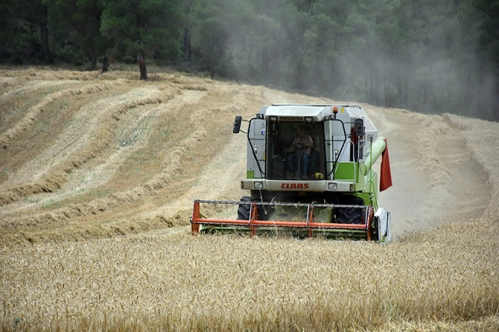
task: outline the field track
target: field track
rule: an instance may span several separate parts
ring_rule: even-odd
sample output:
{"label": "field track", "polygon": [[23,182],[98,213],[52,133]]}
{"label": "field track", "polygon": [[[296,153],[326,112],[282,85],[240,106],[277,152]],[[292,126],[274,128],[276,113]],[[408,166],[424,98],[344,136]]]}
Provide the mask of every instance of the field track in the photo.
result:
{"label": "field track", "polygon": [[380,194],[380,205],[392,211],[394,242],[384,246],[371,243],[325,241],[320,239],[300,241],[285,237],[248,239],[235,236],[190,236],[189,220],[194,198],[238,200],[244,193],[238,188],[245,173],[246,135],[232,135],[233,116],[253,117],[263,105],[278,102],[307,103],[330,103],[336,101],[288,93],[272,89],[170,73],[150,73],[150,81],[138,81],[138,71],[117,71],[106,73],[40,69],[13,70],[0,68],[0,302],[0,329],[29,328],[108,329],[241,330],[325,330],[499,330],[499,124],[447,114],[440,116],[362,105],[388,142],[394,187]]}

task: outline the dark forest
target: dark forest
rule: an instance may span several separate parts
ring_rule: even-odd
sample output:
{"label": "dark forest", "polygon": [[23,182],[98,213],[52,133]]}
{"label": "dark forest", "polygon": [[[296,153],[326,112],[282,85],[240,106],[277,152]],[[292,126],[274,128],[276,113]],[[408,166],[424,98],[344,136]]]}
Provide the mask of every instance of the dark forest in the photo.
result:
{"label": "dark forest", "polygon": [[0,2],[0,64],[15,66],[72,66],[85,70],[98,70],[105,58],[112,68],[114,63],[137,63],[137,54],[143,54],[148,65],[171,67],[180,71],[199,72],[214,78],[275,87],[280,89],[346,101],[364,102],[385,107],[403,108],[419,112],[436,114],[451,113],[499,122],[499,0],[375,0],[371,1],[313,0],[7,0]]}

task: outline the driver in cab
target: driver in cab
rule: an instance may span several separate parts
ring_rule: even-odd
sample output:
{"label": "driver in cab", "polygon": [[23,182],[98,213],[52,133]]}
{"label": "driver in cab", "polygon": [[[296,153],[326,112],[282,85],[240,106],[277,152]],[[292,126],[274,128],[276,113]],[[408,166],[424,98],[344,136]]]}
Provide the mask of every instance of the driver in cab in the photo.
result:
{"label": "driver in cab", "polygon": [[[314,145],[313,140],[310,135],[306,134],[303,126],[298,127],[298,134],[293,142],[292,146],[284,150],[291,153],[288,157],[289,168],[289,172],[288,177],[307,178],[309,160],[311,149]],[[295,169],[295,162],[298,162],[297,169]]]}

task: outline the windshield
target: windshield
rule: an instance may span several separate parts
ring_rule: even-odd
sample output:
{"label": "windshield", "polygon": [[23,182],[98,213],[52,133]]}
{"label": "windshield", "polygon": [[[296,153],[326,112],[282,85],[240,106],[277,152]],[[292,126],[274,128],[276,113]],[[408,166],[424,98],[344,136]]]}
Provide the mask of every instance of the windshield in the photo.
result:
{"label": "windshield", "polygon": [[286,122],[269,122],[267,128],[267,165],[267,178],[279,180],[282,179],[319,179],[323,178],[325,174],[324,139],[324,128],[322,122],[307,124],[303,122]]}

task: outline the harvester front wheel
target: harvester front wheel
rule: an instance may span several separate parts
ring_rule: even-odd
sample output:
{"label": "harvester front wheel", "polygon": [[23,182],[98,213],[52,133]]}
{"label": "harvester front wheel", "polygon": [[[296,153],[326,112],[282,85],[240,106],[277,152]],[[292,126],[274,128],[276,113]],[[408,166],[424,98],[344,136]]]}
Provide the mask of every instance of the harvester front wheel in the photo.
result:
{"label": "harvester front wheel", "polygon": [[243,196],[240,201],[241,203],[239,204],[238,211],[238,220],[249,220],[250,216],[251,206],[250,202],[252,202],[252,201],[251,197],[247,196]]}
{"label": "harvester front wheel", "polygon": [[[252,206],[249,202],[256,202],[260,201],[257,198],[248,196],[243,196],[240,201],[240,202],[238,210],[238,220],[249,220],[250,218],[251,210]],[[258,219],[261,220],[268,220],[268,207],[266,211],[263,205],[257,205],[257,209]]]}

